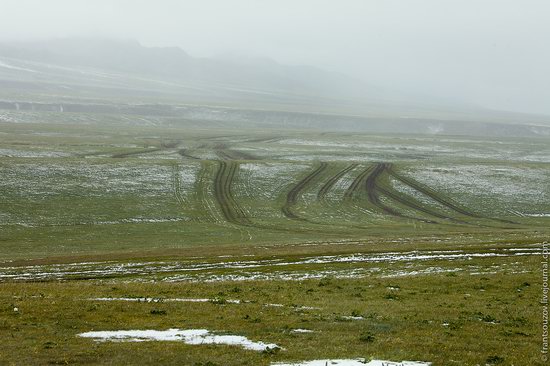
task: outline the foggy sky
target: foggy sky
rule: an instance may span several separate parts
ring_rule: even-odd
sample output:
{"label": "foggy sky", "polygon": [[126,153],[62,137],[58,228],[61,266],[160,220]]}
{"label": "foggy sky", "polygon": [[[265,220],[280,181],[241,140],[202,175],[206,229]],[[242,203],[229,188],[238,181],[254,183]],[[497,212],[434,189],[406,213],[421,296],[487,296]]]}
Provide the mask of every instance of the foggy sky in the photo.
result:
{"label": "foggy sky", "polygon": [[135,39],[148,46],[178,46],[194,56],[242,55],[268,57],[286,64],[307,64],[352,75],[371,83],[393,89],[436,97],[443,100],[471,103],[497,109],[550,114],[550,0],[328,0],[154,0],[0,0],[0,41],[47,39],[57,37],[93,37]]}

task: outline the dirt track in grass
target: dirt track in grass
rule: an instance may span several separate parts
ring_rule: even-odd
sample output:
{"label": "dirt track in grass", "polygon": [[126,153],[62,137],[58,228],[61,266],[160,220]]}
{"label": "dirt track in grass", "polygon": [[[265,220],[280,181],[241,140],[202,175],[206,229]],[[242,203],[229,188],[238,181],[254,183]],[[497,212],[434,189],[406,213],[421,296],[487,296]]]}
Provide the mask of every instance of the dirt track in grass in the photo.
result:
{"label": "dirt track in grass", "polygon": [[355,168],[358,164],[354,163],[349,165],[343,169],[341,170],[333,176],[322,186],[317,195],[318,200],[323,200],[336,183],[346,174]]}
{"label": "dirt track in grass", "polygon": [[288,218],[296,220],[304,220],[303,218],[295,214],[292,210],[293,206],[295,206],[301,193],[322,173],[323,173],[329,165],[325,162],[321,162],[318,167],[305,177],[296,184],[287,194],[286,201],[282,208],[283,214]]}
{"label": "dirt track in grass", "polygon": [[221,209],[223,215],[228,222],[239,225],[240,224],[250,225],[251,222],[242,208],[234,198],[232,190],[232,183],[238,171],[238,163],[231,161],[225,161],[223,160],[218,162],[218,168],[214,180],[214,195]]}

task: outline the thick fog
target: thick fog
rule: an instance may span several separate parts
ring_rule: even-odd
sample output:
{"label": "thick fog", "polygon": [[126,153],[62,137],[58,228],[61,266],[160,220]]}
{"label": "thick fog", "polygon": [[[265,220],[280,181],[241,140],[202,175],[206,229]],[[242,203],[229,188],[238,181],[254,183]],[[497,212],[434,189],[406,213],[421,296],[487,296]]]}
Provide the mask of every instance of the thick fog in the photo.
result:
{"label": "thick fog", "polygon": [[96,37],[124,39],[135,39],[147,46],[178,46],[194,56],[213,57],[267,57],[286,64],[305,64],[346,73],[376,85],[435,98],[448,102],[467,103],[495,109],[550,114],[550,21],[550,2],[546,0],[391,0],[277,0],[203,0],[199,1],[171,0],[142,1],[136,0],[0,0],[0,41],[31,40],[59,37]]}

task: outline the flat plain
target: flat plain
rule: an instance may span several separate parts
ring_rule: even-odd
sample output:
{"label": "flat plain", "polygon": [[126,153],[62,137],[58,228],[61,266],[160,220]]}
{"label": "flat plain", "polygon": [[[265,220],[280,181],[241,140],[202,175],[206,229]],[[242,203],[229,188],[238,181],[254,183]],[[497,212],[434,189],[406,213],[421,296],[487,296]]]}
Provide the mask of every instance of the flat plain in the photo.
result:
{"label": "flat plain", "polygon": [[[122,364],[261,365],[317,359],[416,360],[441,365],[541,365],[541,253],[550,231],[550,138],[480,137],[402,134],[375,134],[231,127],[193,120],[179,120],[119,114],[113,115],[1,110],[0,115],[0,331],[2,338],[0,364]],[[187,344],[183,342],[99,342],[78,335],[91,331],[162,330],[172,329],[205,329],[220,335],[237,335],[276,346],[257,351],[226,344]]]}

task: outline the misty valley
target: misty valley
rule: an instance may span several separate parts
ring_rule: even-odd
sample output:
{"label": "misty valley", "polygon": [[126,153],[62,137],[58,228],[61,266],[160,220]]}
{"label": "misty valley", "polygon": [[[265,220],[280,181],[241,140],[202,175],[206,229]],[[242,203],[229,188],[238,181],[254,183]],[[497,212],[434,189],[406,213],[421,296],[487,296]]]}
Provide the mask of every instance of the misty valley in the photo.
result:
{"label": "misty valley", "polygon": [[177,47],[147,47],[138,42],[95,38],[57,38],[50,40],[0,42],[0,365],[50,365],[339,366],[545,365],[547,348],[547,279],[550,225],[550,118],[543,114],[504,110],[375,87],[354,77],[313,66],[291,66],[264,58],[194,57]]}

